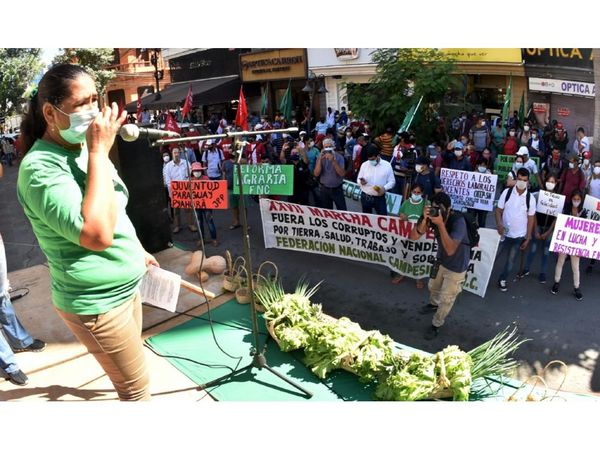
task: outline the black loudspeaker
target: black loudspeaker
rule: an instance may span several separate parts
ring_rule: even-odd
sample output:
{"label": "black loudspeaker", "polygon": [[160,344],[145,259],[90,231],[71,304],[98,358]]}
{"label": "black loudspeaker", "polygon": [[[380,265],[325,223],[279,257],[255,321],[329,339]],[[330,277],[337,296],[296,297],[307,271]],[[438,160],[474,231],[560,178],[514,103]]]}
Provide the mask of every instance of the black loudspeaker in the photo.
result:
{"label": "black loudspeaker", "polygon": [[172,241],[172,237],[167,202],[166,203],[162,172],[163,163],[159,148],[151,148],[147,140],[141,139],[131,142],[126,142],[118,135],[110,156],[129,192],[129,199],[127,209],[127,213],[133,224],[140,240],[146,251],[153,253],[166,249]]}

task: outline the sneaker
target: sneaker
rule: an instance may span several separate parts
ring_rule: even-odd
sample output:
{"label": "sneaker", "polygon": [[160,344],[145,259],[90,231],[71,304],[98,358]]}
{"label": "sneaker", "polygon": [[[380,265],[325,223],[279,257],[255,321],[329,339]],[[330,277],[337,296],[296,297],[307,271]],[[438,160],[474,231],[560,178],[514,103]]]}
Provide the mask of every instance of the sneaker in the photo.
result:
{"label": "sneaker", "polygon": [[15,371],[17,372],[7,373],[6,372],[5,379],[16,385],[23,386],[27,384],[28,382],[28,377],[20,370]]}
{"label": "sneaker", "polygon": [[424,337],[427,340],[431,340],[438,336],[439,334],[439,327],[432,326],[425,332]]}
{"label": "sneaker", "polygon": [[517,278],[521,279],[529,275],[530,273],[531,272],[527,269],[524,269],[521,273],[517,274]]}
{"label": "sneaker", "polygon": [[424,315],[432,313],[434,313],[437,311],[438,307],[434,305],[427,303],[429,304],[425,305],[418,310],[419,314]]}
{"label": "sneaker", "polygon": [[499,280],[498,283],[499,288],[502,292],[506,292],[507,290],[507,284],[506,280]]}
{"label": "sneaker", "polygon": [[551,293],[555,295],[559,292],[559,283],[557,282],[555,282],[552,287],[551,289]]}
{"label": "sneaker", "polygon": [[540,283],[542,284],[546,283],[546,274],[544,273],[540,273],[538,278]]}
{"label": "sneaker", "polygon": [[14,353],[29,352],[29,351],[34,352],[40,352],[44,350],[46,346],[46,343],[40,340],[36,339],[29,346],[22,348],[13,349]]}
{"label": "sneaker", "polygon": [[579,288],[575,288],[574,291],[574,293],[576,300],[581,301],[583,300],[583,296]]}

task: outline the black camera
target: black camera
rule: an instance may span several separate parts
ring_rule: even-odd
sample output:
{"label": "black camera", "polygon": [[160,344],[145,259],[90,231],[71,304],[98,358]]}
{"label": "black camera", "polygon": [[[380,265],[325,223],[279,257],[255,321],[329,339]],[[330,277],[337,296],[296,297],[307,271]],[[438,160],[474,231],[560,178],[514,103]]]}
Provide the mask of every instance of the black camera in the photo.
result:
{"label": "black camera", "polygon": [[439,216],[441,211],[439,207],[433,206],[432,205],[429,209],[429,216],[432,217],[437,217]]}

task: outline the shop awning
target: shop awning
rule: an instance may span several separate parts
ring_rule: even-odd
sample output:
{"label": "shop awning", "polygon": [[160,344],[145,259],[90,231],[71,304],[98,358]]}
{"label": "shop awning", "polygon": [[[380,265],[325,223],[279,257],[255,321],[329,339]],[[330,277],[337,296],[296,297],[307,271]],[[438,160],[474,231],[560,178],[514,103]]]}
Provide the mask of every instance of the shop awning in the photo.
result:
{"label": "shop awning", "polygon": [[[173,109],[182,106],[189,89],[190,84],[192,85],[193,101],[193,106],[198,107],[202,105],[214,104],[228,102],[238,98],[241,81],[237,75],[209,79],[195,80],[171,84],[161,91],[161,97],[158,101],[154,99],[154,93],[142,98],[142,106],[151,110],[164,109],[170,108]],[[135,113],[137,109],[137,100],[126,105],[127,112]]]}

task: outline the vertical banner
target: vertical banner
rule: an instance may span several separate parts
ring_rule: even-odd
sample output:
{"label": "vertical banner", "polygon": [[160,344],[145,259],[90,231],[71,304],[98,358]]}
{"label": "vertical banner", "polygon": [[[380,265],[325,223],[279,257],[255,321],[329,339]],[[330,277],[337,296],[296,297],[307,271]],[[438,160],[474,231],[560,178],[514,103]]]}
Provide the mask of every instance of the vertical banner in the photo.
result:
{"label": "vertical banner", "polygon": [[209,180],[192,180],[192,192],[190,193],[189,181],[171,181],[171,207],[176,208],[192,209],[192,198],[194,204],[193,209],[228,209],[227,181],[223,180],[207,181]]}
{"label": "vertical banner", "polygon": [[594,197],[590,195],[586,195],[584,200],[582,212],[582,216],[588,219],[596,221],[600,221],[600,199]]}
{"label": "vertical banner", "polygon": [[[362,208],[360,204],[361,189],[358,184],[348,180],[343,180],[343,191],[346,198],[350,200],[358,202],[358,207],[357,211],[362,211]],[[386,197],[387,211],[390,215],[398,216],[402,202],[402,196],[394,193],[386,192],[385,197]]]}
{"label": "vertical banner", "polygon": [[[260,204],[265,244],[265,248],[274,248],[306,252],[326,255],[382,265],[402,274],[416,279],[428,277],[438,249],[437,243],[431,231],[415,241],[409,239],[413,224],[393,216],[382,216],[354,212],[331,210],[294,204],[267,199],[261,199]],[[480,245],[471,251],[471,258],[463,288],[484,298],[497,251],[499,240],[499,234],[493,229],[480,228]]]}
{"label": "vertical banner", "polygon": [[600,259],[600,222],[587,219],[560,214],[557,218],[550,246],[550,250],[553,252],[587,258]]}
{"label": "vertical banner", "polygon": [[493,211],[498,175],[442,168],[440,174],[440,179],[443,190],[451,197],[453,209],[466,208],[470,208],[487,211]]}
{"label": "vertical banner", "polygon": [[[293,165],[280,165],[258,164],[256,165],[241,165],[242,181],[245,195],[293,195],[293,181],[294,169]],[[234,194],[239,194],[238,175],[237,170],[234,170]]]}
{"label": "vertical banner", "polygon": [[536,206],[536,211],[540,213],[556,217],[561,214],[563,210],[566,197],[563,195],[541,190],[538,194]]}

